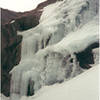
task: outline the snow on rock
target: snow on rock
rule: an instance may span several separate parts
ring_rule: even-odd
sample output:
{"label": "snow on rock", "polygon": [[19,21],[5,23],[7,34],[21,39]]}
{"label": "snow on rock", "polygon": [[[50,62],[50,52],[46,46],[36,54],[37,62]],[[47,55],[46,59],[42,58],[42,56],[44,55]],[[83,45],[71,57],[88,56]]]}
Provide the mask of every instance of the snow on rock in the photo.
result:
{"label": "snow on rock", "polygon": [[78,76],[71,80],[63,83],[61,84],[57,84],[50,86],[46,86],[39,90],[34,96],[30,97],[22,97],[21,100],[98,100],[99,98],[99,90],[98,92],[99,84],[99,79],[98,81],[99,73],[99,65],[97,65],[87,71]]}
{"label": "snow on rock", "polygon": [[76,1],[70,0],[65,0],[61,1],[57,1],[56,3],[50,5],[45,8],[40,20],[40,24],[35,28],[27,31],[21,32],[18,33],[23,35],[22,54],[22,56],[20,64],[14,67],[14,68],[10,73],[12,74],[11,85],[11,100],[14,100],[14,97],[19,98],[25,95],[30,96],[30,95],[34,95],[41,87],[47,85],[51,85],[55,83],[61,83],[66,80],[68,80],[85,71],[79,66],[79,61],[77,60],[76,53],[80,52],[84,50],[93,43],[98,42],[98,0],[74,0]]}

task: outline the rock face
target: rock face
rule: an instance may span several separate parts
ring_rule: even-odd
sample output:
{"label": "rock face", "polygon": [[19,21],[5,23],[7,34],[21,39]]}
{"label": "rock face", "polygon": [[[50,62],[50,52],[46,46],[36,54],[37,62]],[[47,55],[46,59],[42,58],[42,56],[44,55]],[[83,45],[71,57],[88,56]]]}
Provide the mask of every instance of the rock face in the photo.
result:
{"label": "rock face", "polygon": [[1,20],[2,18],[1,22],[2,26],[1,27],[1,48],[2,62],[1,67],[2,71],[1,80],[2,78],[1,82],[2,86],[1,91],[3,93],[7,96],[9,96],[10,90],[10,77],[9,73],[12,68],[16,65],[19,64],[21,57],[21,45],[22,37],[21,35],[17,35],[17,31],[20,30],[18,31],[23,31],[31,28],[34,27],[39,24],[39,20],[42,13],[42,9],[46,6],[57,1],[58,0],[48,0],[38,5],[37,8],[31,11],[20,13],[22,12],[18,12],[10,11],[6,9],[1,9]]}
{"label": "rock face", "polygon": [[[97,54],[95,55],[95,52],[93,52],[95,48],[99,48],[99,41],[90,45],[90,46],[88,46],[84,51],[82,51],[76,54],[76,56],[79,62],[79,64],[82,68],[85,68],[85,69],[91,68],[90,64],[96,64],[95,60],[99,57],[97,57],[99,54]],[[99,53],[99,50],[97,50],[98,52]],[[95,58],[96,57],[96,58]]]}
{"label": "rock face", "polygon": [[2,70],[2,78],[1,76],[2,80],[2,90],[0,90],[8,96],[9,94],[9,88],[11,88],[7,85],[10,85],[10,77],[9,72],[13,67],[15,65],[19,64],[21,52],[21,46],[22,36],[18,35],[17,36],[17,32],[13,24],[7,24],[3,26],[2,27],[2,41],[1,48],[2,46],[1,55],[2,59],[1,62],[2,68],[1,66]]}
{"label": "rock face", "polygon": [[5,9],[1,8],[1,22],[3,25],[9,22],[14,19],[15,19],[23,14],[19,12],[16,12]]}

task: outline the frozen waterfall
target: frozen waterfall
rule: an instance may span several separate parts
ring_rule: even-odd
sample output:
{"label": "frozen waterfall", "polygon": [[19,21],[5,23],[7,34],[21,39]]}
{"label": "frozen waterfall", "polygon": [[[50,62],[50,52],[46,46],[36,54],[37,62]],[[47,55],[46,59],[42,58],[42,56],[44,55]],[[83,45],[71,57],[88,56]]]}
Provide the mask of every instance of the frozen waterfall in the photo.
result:
{"label": "frozen waterfall", "polygon": [[41,87],[47,85],[51,85],[55,83],[60,83],[64,81],[68,80],[83,72],[84,71],[80,66],[75,54],[76,53],[80,52],[85,49],[90,45],[93,43],[98,41],[98,7],[99,1],[97,0],[62,0],[64,1],[59,1],[44,8],[44,10],[40,19],[40,24],[36,27],[26,31],[17,33],[23,35],[22,51],[21,60],[20,64],[14,67],[11,72],[10,72],[12,76],[11,81],[11,100],[16,100],[13,98],[19,98],[24,95],[32,95],[38,91]]}

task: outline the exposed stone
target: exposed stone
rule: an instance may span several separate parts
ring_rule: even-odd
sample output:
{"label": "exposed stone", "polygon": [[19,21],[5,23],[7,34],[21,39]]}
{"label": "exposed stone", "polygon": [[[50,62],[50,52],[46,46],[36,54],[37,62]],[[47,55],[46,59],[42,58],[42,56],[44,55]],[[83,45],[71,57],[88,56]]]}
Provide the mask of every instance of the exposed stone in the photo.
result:
{"label": "exposed stone", "polygon": [[[93,49],[95,48],[99,48],[99,42],[94,43],[92,44],[83,51],[79,53],[76,54],[78,60],[81,67],[87,69],[91,68],[91,66],[90,65],[95,63],[95,59],[97,58],[94,58],[94,54]],[[99,49],[97,52],[99,53]]]}

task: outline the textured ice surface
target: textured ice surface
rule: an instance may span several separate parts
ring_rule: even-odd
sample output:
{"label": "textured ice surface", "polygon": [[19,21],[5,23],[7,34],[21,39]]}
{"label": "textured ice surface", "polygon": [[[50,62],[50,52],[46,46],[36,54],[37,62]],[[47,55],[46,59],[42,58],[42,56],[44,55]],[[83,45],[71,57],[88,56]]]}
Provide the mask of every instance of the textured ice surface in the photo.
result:
{"label": "textured ice surface", "polygon": [[22,99],[20,100],[98,100],[99,98],[99,93],[98,89],[99,84],[98,80],[99,82],[98,78],[99,70],[99,66],[94,66],[94,67],[78,76],[71,80],[63,83],[61,84],[56,84],[52,86],[46,86],[39,90],[36,95],[33,96],[28,98],[26,97],[22,97]]}
{"label": "textured ice surface", "polygon": [[[40,19],[40,24],[36,27],[27,31],[21,32],[18,33],[23,35],[22,52],[22,56],[20,64],[14,67],[14,68],[11,72],[12,76],[11,83],[11,100],[14,100],[14,96],[19,97],[26,95],[28,91],[32,94],[36,93],[41,87],[47,85],[51,85],[58,82],[59,83],[64,82],[62,81],[68,80],[83,72],[83,69],[79,67],[79,62],[77,61],[75,53],[82,51],[87,48],[87,47],[93,43],[98,41],[98,0],[62,0],[64,1],[59,1],[44,8],[44,10],[42,15]],[[31,87],[28,89],[29,85]]]}

